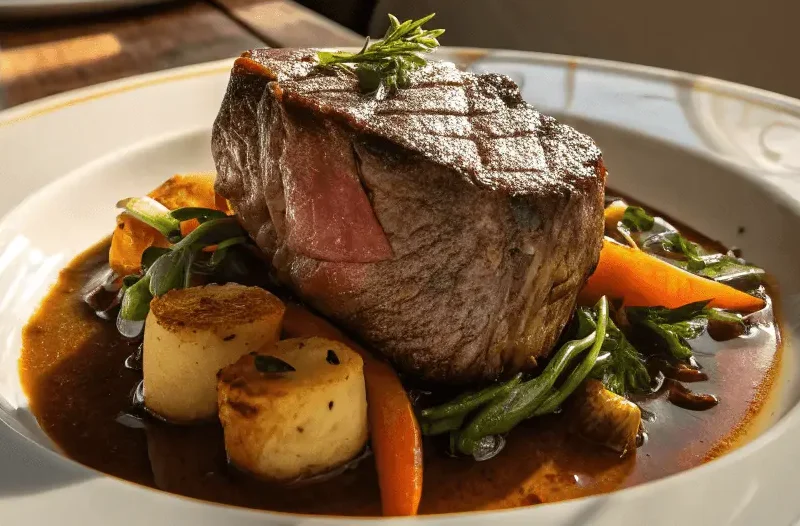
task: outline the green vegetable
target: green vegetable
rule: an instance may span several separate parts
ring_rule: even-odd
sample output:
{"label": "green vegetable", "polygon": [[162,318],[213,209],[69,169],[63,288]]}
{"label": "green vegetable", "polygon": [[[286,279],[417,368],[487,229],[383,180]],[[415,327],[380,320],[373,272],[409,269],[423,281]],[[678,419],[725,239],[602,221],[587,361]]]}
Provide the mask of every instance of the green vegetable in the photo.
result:
{"label": "green vegetable", "polygon": [[633,232],[644,232],[652,229],[655,223],[655,219],[646,212],[643,208],[636,206],[628,206],[624,213],[621,221],[623,225]]}
{"label": "green vegetable", "polygon": [[339,67],[353,74],[358,78],[361,90],[365,93],[375,93],[380,97],[385,92],[392,93],[398,89],[407,87],[409,83],[409,74],[414,70],[425,65],[427,61],[421,54],[433,52],[439,45],[437,38],[444,33],[444,29],[423,30],[421,26],[431,20],[436,14],[431,14],[416,21],[408,20],[402,23],[394,16],[389,14],[390,26],[382,40],[371,44],[368,36],[362,49],[357,53],[338,51],[334,52],[318,51],[318,59],[320,67]]}
{"label": "green vegetable", "polygon": [[455,416],[463,416],[492,400],[498,397],[503,396],[520,383],[522,375],[519,373],[508,381],[501,384],[488,387],[480,391],[473,393],[466,393],[445,404],[425,409],[421,413],[422,418],[428,420],[433,420],[447,418]]}
{"label": "green vegetable", "polygon": [[212,268],[218,266],[226,256],[230,247],[241,244],[247,243],[248,239],[246,236],[240,236],[231,238],[221,242],[217,245],[217,248],[211,256],[209,260],[209,264]]}
{"label": "green vegetable", "polygon": [[650,390],[651,379],[641,355],[618,328],[610,317],[601,353],[592,370],[590,376],[601,381],[605,388],[621,396],[631,392],[642,392]]}
{"label": "green vegetable", "polygon": [[686,259],[686,264],[687,270],[697,273],[705,268],[706,264],[704,260],[701,247],[696,243],[690,241],[677,232],[665,234],[661,243],[664,249],[668,251],[682,254]]}
{"label": "green vegetable", "polygon": [[687,341],[698,337],[706,330],[709,319],[729,323],[744,324],[741,315],[707,307],[710,300],[706,300],[689,304],[673,309],[662,307],[626,307],[626,315],[632,325],[642,327],[661,340],[676,359],[687,360],[692,357],[692,349]]}
{"label": "green vegetable", "polygon": [[665,258],[667,262],[693,273],[713,280],[727,283],[741,290],[753,290],[764,280],[765,272],[761,269],[730,255],[708,253],[698,244],[690,241],[663,219],[654,217],[640,207],[627,206],[620,225],[629,231],[634,242],[644,250],[663,256],[663,251],[682,256],[682,260],[671,257]]}
{"label": "green vegetable", "polygon": [[[604,296],[597,304],[597,327],[595,331],[582,339],[570,341],[560,348],[539,376],[516,386],[505,396],[494,400],[480,411],[458,434],[456,445],[460,452],[473,455],[477,452],[482,440],[489,436],[506,433],[522,421],[535,415],[540,406],[546,402],[549,406],[566,398],[589,372],[593,366],[604,340],[608,317],[608,302]],[[576,357],[589,348],[587,356],[553,395],[551,390],[559,376]]]}
{"label": "green vegetable", "polygon": [[766,274],[764,270],[760,268],[746,263],[740,259],[729,255],[718,254],[704,257],[705,266],[701,270],[693,271],[686,262],[678,261],[668,261],[671,263],[702,276],[716,281],[723,282],[744,290],[751,290],[755,288],[763,281]]}
{"label": "green vegetable", "polygon": [[140,278],[136,276],[128,276],[123,279],[124,288],[120,311],[118,315],[118,327],[123,326],[125,321],[140,321],[146,318],[151,300],[173,289],[186,288],[191,286],[191,280],[196,261],[203,248],[215,244],[223,253],[216,258],[215,263],[219,263],[225,256],[225,251],[233,246],[248,241],[245,233],[235,218],[226,216],[221,218],[208,219],[203,222],[192,232],[167,249],[150,247],[143,253],[142,264],[145,274]]}
{"label": "green vegetable", "polygon": [[158,260],[158,258],[167,253],[171,250],[168,248],[162,247],[150,246],[143,251],[142,258],[141,262],[142,272],[146,273],[149,268]]}
{"label": "green vegetable", "polygon": [[291,372],[296,370],[293,366],[282,360],[274,356],[262,355],[256,355],[254,358],[254,363],[255,367],[259,372],[266,373],[280,373]]}
{"label": "green vegetable", "polygon": [[420,420],[420,427],[421,433],[425,436],[434,436],[458,430],[462,426],[466,416],[462,414],[443,418],[436,420]]}
{"label": "green vegetable", "polygon": [[170,212],[171,216],[181,222],[196,219],[201,223],[202,223],[211,219],[219,219],[229,217],[225,213],[219,210],[199,207],[183,207]]}
{"label": "green vegetable", "polygon": [[185,248],[184,249],[172,250],[158,258],[148,269],[147,274],[150,278],[150,291],[153,297],[161,296],[170,290],[184,287],[186,271],[186,260],[191,257],[189,249]]}
{"label": "green vegetable", "polygon": [[117,208],[123,208],[124,212],[152,227],[157,230],[169,240],[172,241],[180,237],[180,221],[171,216],[169,209],[150,197],[145,196],[132,198],[123,199],[117,203]]}
{"label": "green vegetable", "polygon": [[149,303],[154,298],[150,290],[150,276],[146,275],[125,290],[121,303],[120,311],[118,316],[124,320],[135,321],[141,321],[145,319],[149,311]]}

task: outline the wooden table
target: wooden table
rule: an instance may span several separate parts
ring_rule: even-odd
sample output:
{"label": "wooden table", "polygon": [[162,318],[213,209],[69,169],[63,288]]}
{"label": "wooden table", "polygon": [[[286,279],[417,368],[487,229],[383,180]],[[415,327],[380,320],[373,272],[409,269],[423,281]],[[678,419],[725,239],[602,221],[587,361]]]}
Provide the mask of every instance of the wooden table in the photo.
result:
{"label": "wooden table", "polygon": [[291,1],[285,0],[190,0],[119,12],[41,21],[31,19],[0,22],[0,109],[80,87],[154,71],[236,56],[246,49],[269,46],[295,47],[304,46],[361,46],[363,37]]}

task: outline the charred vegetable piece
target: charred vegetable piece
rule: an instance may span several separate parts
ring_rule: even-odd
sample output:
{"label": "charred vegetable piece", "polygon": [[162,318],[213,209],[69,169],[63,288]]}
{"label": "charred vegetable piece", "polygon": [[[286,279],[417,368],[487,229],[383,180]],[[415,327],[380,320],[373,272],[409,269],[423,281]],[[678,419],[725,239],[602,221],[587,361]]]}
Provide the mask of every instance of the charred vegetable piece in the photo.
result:
{"label": "charred vegetable piece", "polygon": [[688,303],[712,299],[709,306],[738,311],[754,311],[763,308],[765,304],[764,300],[733,288],[727,285],[693,274],[645,252],[627,247],[606,238],[603,243],[598,265],[579,295],[579,302],[583,305],[592,304],[604,295],[614,299],[623,299],[626,306],[664,306],[675,309]]}
{"label": "charred vegetable piece", "polygon": [[567,414],[571,421],[571,428],[575,433],[592,442],[599,444],[612,450],[622,456],[636,449],[637,437],[641,423],[641,411],[637,405],[618,395],[604,388],[599,381],[590,379],[586,381],[576,393],[573,399]]}
{"label": "charred vegetable piece", "polygon": [[223,285],[211,285],[170,291],[154,300],[146,321],[143,346],[144,401],[147,408],[163,417],[176,422],[189,422],[214,418],[217,413],[217,372],[251,350],[275,343],[279,339],[285,307],[279,299],[263,289],[230,283]]}
{"label": "charred vegetable piece", "polygon": [[662,307],[626,307],[626,316],[632,325],[644,328],[663,342],[673,357],[679,360],[687,360],[692,357],[692,350],[688,341],[698,337],[706,330],[710,318],[719,322],[744,325],[741,315],[707,307],[711,301],[707,300],[687,304],[675,309],[670,309]]}
{"label": "charred vegetable piece", "polygon": [[676,380],[670,379],[665,379],[664,386],[668,392],[668,400],[675,405],[685,409],[697,411],[704,411],[712,408],[718,404],[719,400],[716,396],[709,394],[699,394],[694,392]]}
{"label": "charred vegetable piece", "polygon": [[[292,482],[335,470],[360,455],[368,439],[368,411],[362,358],[357,352],[337,341],[314,337],[283,340],[262,349],[265,354],[246,354],[233,364],[223,368],[217,376],[217,393],[220,419],[224,430],[226,453],[235,465],[264,479],[279,482]],[[326,358],[330,349],[341,359],[338,367],[332,367]]]}
{"label": "charred vegetable piece", "polygon": [[[506,396],[494,400],[474,416],[463,430],[459,432],[456,441],[457,450],[464,454],[473,455],[480,452],[487,437],[508,432],[522,421],[535,415],[537,410],[547,401],[546,408],[555,407],[574,390],[577,385],[591,370],[599,354],[605,335],[608,318],[608,301],[602,297],[597,305],[597,328],[593,333],[582,339],[568,342],[560,348],[539,376],[515,386]],[[573,360],[589,348],[586,358],[573,371],[564,383],[555,393],[551,392],[558,378]]]}

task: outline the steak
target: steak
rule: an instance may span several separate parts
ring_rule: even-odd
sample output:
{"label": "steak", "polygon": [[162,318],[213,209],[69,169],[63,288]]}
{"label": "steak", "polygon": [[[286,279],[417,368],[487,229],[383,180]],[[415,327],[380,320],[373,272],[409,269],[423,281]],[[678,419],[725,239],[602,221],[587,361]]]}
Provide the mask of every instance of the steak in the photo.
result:
{"label": "steak", "polygon": [[270,259],[276,278],[309,304],[394,363],[398,369],[428,380],[461,383],[493,379],[532,367],[552,349],[575,306],[577,293],[598,261],[603,231],[603,205],[606,172],[599,149],[589,137],[536,111],[522,100],[518,87],[504,75],[463,73],[452,64],[433,61],[411,74],[409,87],[383,98],[359,92],[356,78],[344,71],[319,69],[314,50],[260,49],[246,52],[235,62],[225,97],[213,128],[212,147],[218,174],[216,190],[230,201],[244,226]]}

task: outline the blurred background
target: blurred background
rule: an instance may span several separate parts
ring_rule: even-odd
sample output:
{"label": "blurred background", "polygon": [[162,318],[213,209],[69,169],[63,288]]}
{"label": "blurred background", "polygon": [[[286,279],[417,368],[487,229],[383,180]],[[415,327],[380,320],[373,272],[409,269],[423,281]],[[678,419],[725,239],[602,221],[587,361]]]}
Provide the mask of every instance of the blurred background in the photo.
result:
{"label": "blurred background", "polygon": [[726,79],[800,98],[800,73],[796,67],[797,21],[800,17],[800,3],[796,0],[765,0],[761,2],[718,0],[674,0],[670,2],[563,0],[413,0],[215,0],[167,2],[156,0],[0,0],[0,107],[8,107],[67,90],[147,72],[235,56],[247,48],[263,46],[335,46],[360,45],[364,35],[381,36],[386,28],[387,12],[404,19],[437,12],[435,26],[447,28],[442,45],[507,48],[600,58],[656,66]]}

